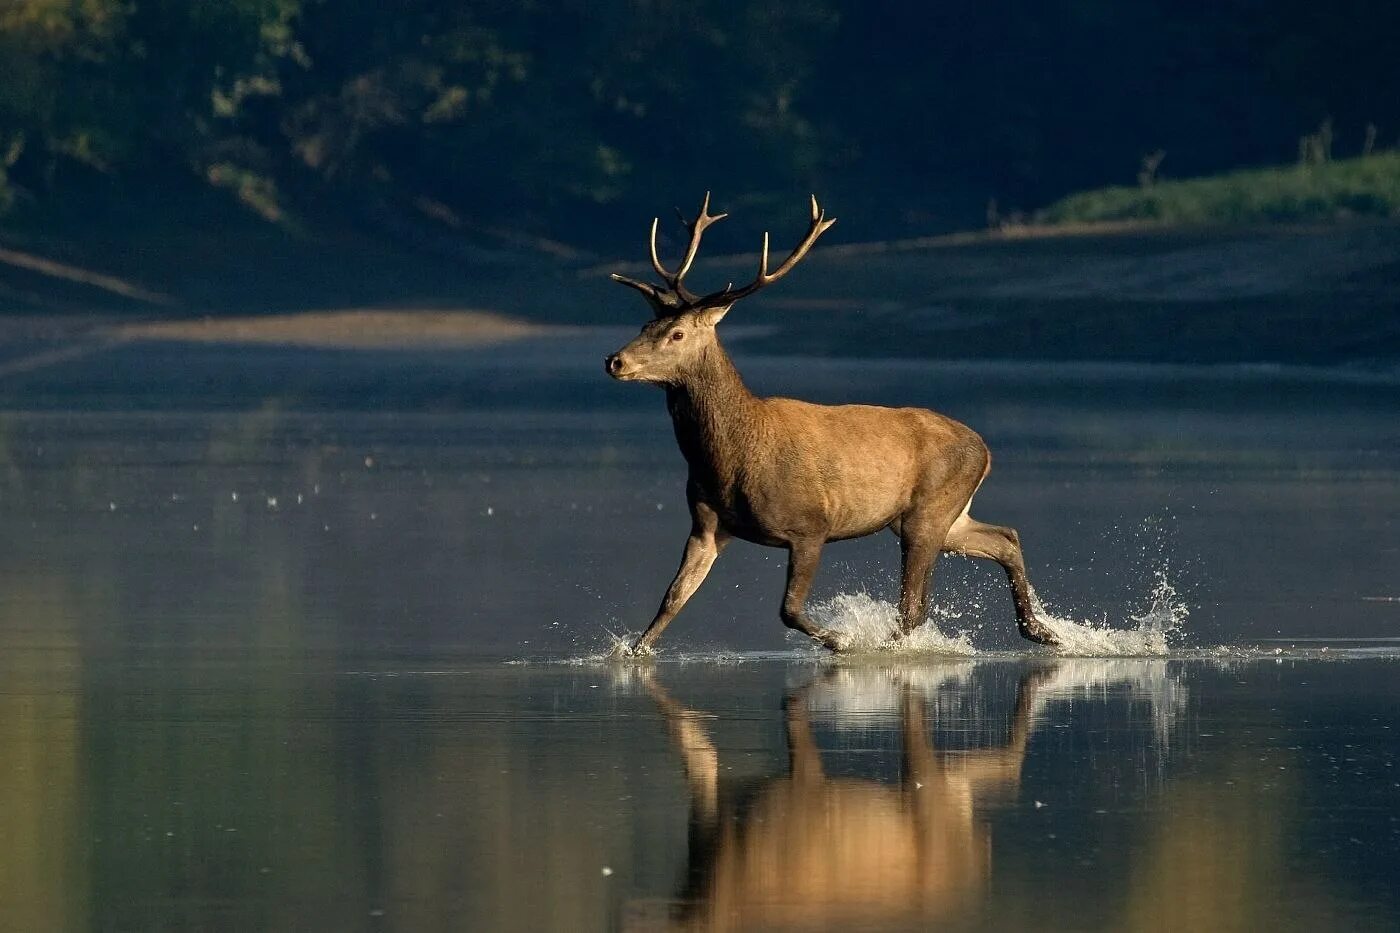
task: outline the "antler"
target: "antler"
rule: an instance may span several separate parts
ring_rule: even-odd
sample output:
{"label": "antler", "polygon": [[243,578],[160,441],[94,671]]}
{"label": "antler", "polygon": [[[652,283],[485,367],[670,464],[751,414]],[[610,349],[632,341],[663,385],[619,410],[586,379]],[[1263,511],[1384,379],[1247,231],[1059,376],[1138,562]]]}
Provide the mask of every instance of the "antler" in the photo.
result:
{"label": "antler", "polygon": [[690,232],[690,241],[682,262],[674,274],[668,272],[660,262],[657,251],[656,242],[658,219],[654,218],[651,231],[650,248],[651,261],[656,271],[675,293],[679,295],[687,304],[694,302],[698,298],[683,285],[683,278],[689,271],[697,254],[701,239],[706,229],[714,223],[728,216],[727,212],[714,215],[709,215],[710,192],[706,191],[698,216],[694,222],[686,222],[682,214],[681,219]]}
{"label": "antler", "polygon": [[753,293],[785,276],[796,264],[802,260],[820,236],[836,222],[835,218],[827,219],[813,194],[810,199],[811,215],[808,233],[783,263],[773,273],[768,273],[769,251],[769,234],[765,231],[757,278],[752,283],[734,291],[728,285],[723,291],[707,296],[699,301],[699,306],[709,307],[730,304]]}
{"label": "antler", "polygon": [[666,285],[662,288],[615,273],[610,276],[613,280],[641,291],[652,305],[658,318],[679,314],[700,299],[683,285],[683,280],[693,264],[705,230],[714,223],[728,216],[724,213],[709,215],[710,192],[706,192],[697,218],[692,222],[680,217],[690,233],[690,240],[683,259],[674,274],[667,270],[660,260],[657,245],[659,218],[654,218],[650,231],[649,249],[652,266]]}
{"label": "antler", "polygon": [[758,276],[754,282],[736,291],[729,284],[721,291],[698,297],[684,286],[683,280],[692,266],[705,230],[714,223],[726,217],[727,213],[709,215],[710,193],[706,192],[698,216],[693,222],[682,219],[690,233],[690,241],[683,259],[674,273],[668,271],[660,261],[656,242],[659,218],[654,218],[650,235],[650,256],[653,267],[666,285],[661,287],[613,273],[611,279],[638,290],[648,299],[658,319],[702,308],[726,307],[785,276],[807,253],[820,235],[835,223],[835,218],[828,220],[813,194],[811,198],[811,225],[802,242],[775,271],[768,273],[769,235],[765,232]]}

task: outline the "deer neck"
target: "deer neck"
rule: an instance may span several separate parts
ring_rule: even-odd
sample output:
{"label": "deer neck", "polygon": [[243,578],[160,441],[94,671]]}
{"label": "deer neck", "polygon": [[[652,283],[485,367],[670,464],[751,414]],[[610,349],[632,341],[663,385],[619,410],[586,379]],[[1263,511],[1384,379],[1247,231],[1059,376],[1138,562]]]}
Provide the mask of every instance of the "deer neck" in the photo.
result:
{"label": "deer neck", "polygon": [[751,449],[758,429],[758,401],[748,389],[725,351],[717,342],[706,350],[700,364],[678,383],[667,388],[667,401],[678,443],[693,472],[697,470],[701,477],[724,482],[732,480],[747,451]]}

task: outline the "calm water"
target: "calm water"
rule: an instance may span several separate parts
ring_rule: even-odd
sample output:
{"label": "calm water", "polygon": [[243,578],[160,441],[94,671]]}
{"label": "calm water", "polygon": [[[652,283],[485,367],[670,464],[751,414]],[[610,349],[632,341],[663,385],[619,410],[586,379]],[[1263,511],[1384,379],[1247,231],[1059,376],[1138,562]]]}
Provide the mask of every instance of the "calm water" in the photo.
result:
{"label": "calm water", "polygon": [[[1400,392],[1391,386],[1273,373],[739,360],[757,389],[815,397],[935,405],[979,427],[997,458],[975,512],[1020,528],[1038,590],[1057,615],[1122,631],[1171,620],[1166,657],[1057,657],[1018,642],[1000,575],[972,561],[944,560],[936,573],[937,624],[966,656],[882,653],[834,663],[786,637],[777,619],[783,560],[774,550],[731,547],[648,666],[602,662],[613,633],[640,629],[673,571],[686,530],[679,462],[657,393],[609,384],[542,344],[478,354],[383,357],[367,368],[313,355],[223,357],[224,367],[261,383],[244,393],[200,394],[196,377],[143,350],[90,363],[82,394],[50,372],[0,386],[11,412],[0,417],[0,929],[20,930],[801,928],[1394,929],[1400,920],[1394,877],[1400,869]],[[815,594],[829,613],[867,624],[896,590],[897,543],[889,535],[829,548]],[[364,382],[401,387],[364,412],[334,401]],[[600,331],[580,354],[590,361],[620,341]],[[143,364],[167,375],[126,392]]]}
{"label": "calm water", "polygon": [[0,916],[10,930],[801,928],[1150,929],[1394,929],[1400,910],[1394,879],[1400,860],[1400,691],[1395,660],[924,660],[839,666],[792,661],[629,667],[439,663],[354,671],[335,663],[246,652],[165,652],[116,668],[55,645],[45,652],[8,652],[0,740],[0,826],[5,831]]}

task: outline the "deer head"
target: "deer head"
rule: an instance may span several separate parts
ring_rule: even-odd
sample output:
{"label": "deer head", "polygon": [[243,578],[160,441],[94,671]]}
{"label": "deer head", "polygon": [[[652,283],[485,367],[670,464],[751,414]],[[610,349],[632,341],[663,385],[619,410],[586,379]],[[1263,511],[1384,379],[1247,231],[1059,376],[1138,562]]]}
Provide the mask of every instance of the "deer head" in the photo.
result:
{"label": "deer head", "polygon": [[715,327],[736,302],[783,277],[802,260],[820,236],[836,222],[828,218],[812,195],[810,227],[805,237],[782,264],[769,273],[769,236],[765,232],[757,279],[738,290],[730,284],[720,291],[698,296],[686,287],[683,280],[693,265],[705,230],[728,214],[709,214],[710,196],[707,191],[695,221],[682,220],[691,235],[686,251],[674,273],[661,263],[656,245],[659,218],[654,218],[650,235],[650,262],[664,284],[658,286],[614,273],[610,278],[642,293],[652,308],[655,319],[643,326],[637,338],[605,359],[605,370],[616,379],[670,385],[683,381],[706,356],[706,349],[716,342]]}

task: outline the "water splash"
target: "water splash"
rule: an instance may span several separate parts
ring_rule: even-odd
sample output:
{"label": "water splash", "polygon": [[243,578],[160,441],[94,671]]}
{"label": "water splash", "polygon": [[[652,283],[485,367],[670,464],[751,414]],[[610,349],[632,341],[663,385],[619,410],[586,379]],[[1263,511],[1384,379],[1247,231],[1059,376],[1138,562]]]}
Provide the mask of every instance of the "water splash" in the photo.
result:
{"label": "water splash", "polygon": [[[851,592],[812,603],[808,615],[820,627],[835,633],[843,656],[966,658],[982,655],[971,639],[984,623],[985,605],[974,595],[965,602],[933,609],[928,620],[907,636],[899,636],[898,606],[863,592]],[[1060,642],[1053,653],[1070,657],[1148,657],[1168,655],[1179,643],[1189,610],[1164,565],[1153,573],[1154,580],[1142,612],[1127,615],[1127,627],[1076,619],[1048,608],[1032,593],[1037,613]],[[631,648],[640,632],[604,630],[602,642],[596,650],[570,660],[586,663],[655,657],[650,651],[635,655]],[[747,654],[712,650],[666,654],[669,660],[717,660]],[[803,653],[826,658],[826,650],[793,632],[789,641],[799,643]]]}
{"label": "water splash", "polygon": [[655,653],[649,648],[638,651],[634,651],[632,647],[641,633],[626,631],[617,632],[607,629],[605,633],[605,640],[600,654],[591,660],[616,660],[653,657]]}
{"label": "water splash", "polygon": [[809,614],[817,625],[834,633],[843,652],[870,652],[875,651],[904,654],[939,655],[963,657],[975,655],[977,651],[966,633],[946,635],[932,619],[906,636],[894,637],[899,630],[899,615],[897,605],[874,598],[865,592],[839,594],[831,599],[814,603],[809,609]]}
{"label": "water splash", "polygon": [[[950,610],[935,610],[932,617],[908,636],[898,637],[898,606],[862,592],[840,594],[828,600],[814,603],[809,612],[816,624],[835,633],[843,652],[967,657],[979,654],[967,628],[951,634],[944,630],[949,621],[972,622],[981,607],[972,607],[972,614]],[[1168,567],[1158,568],[1143,611],[1128,615],[1127,627],[1112,626],[1106,618],[1101,622],[1075,619],[1050,610],[1032,593],[1035,610],[1059,641],[1054,653],[1062,656],[1105,657],[1163,656],[1169,653],[1180,636],[1190,610],[1169,578]]]}
{"label": "water splash", "polygon": [[1155,583],[1148,597],[1148,605],[1142,613],[1129,616],[1130,628],[1115,628],[1104,622],[1079,621],[1056,614],[1045,607],[1032,591],[1032,598],[1037,614],[1059,642],[1054,651],[1060,655],[1098,657],[1125,656],[1165,656],[1171,649],[1171,640],[1179,635],[1190,611],[1169,579],[1167,567],[1154,572]]}

